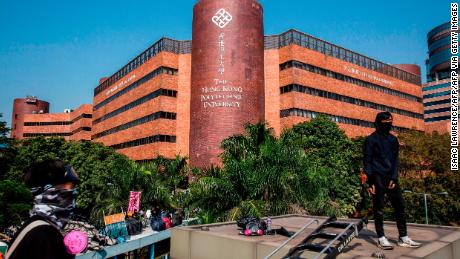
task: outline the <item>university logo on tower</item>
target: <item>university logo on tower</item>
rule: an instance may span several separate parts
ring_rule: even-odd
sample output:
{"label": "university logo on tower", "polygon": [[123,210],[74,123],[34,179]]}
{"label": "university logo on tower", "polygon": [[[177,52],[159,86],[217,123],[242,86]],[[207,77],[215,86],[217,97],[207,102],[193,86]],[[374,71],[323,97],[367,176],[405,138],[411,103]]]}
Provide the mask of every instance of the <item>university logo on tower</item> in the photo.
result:
{"label": "university logo on tower", "polygon": [[212,20],[216,25],[222,29],[223,28],[227,25],[229,24],[232,19],[232,17],[230,13],[228,12],[223,8],[222,8],[217,11],[217,12],[212,18]]}

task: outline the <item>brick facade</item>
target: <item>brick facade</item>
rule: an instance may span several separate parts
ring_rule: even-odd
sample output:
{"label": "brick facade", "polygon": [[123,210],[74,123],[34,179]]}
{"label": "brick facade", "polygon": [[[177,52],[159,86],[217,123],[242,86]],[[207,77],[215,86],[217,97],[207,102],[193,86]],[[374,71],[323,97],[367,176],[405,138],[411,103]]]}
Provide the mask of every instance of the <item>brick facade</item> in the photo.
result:
{"label": "brick facade", "polygon": [[194,6],[193,25],[190,115],[190,162],[192,166],[205,167],[211,164],[219,164],[220,160],[217,156],[223,151],[219,148],[222,140],[230,136],[244,132],[244,124],[264,121],[264,44],[262,7],[255,0],[239,0],[236,5],[234,0],[201,0]]}
{"label": "brick facade", "polygon": [[50,104],[45,101],[39,100],[35,97],[28,97],[26,98],[18,98],[14,99],[13,106],[12,120],[11,127],[11,137],[17,139],[23,139],[24,117],[27,114],[31,114],[48,113]]}
{"label": "brick facade", "polygon": [[[409,129],[424,130],[422,94],[421,86],[384,73],[369,69],[296,44],[291,44],[277,48],[264,48],[264,114],[265,120],[278,136],[284,129],[298,123],[310,120],[311,118],[284,111],[291,109],[312,112],[316,114],[324,113],[336,120],[340,128],[350,137],[369,135],[373,130],[373,122],[377,113],[383,110],[394,109],[394,125],[399,129]],[[117,145],[157,135],[173,136],[175,140],[170,143],[169,139],[117,149],[135,160],[149,160],[160,154],[170,158],[177,154],[190,156],[190,151],[197,139],[204,140],[203,135],[190,138],[191,111],[198,108],[190,106],[192,91],[192,56],[190,47],[173,49],[169,51],[161,51],[95,96],[94,101],[95,106],[133,84],[144,76],[161,67],[177,68],[177,73],[173,74],[161,73],[123,94],[94,111],[93,122],[93,141],[101,142],[109,146]],[[175,97],[161,95],[97,123],[94,122],[106,115],[159,89],[168,89],[178,91]],[[159,111],[175,113],[175,119],[161,118],[136,125],[98,138],[94,138],[97,134],[134,121],[147,115]],[[303,86],[345,98],[350,97],[365,104],[360,105],[323,96],[294,91],[281,93],[281,87],[293,84]],[[296,67],[282,68],[282,63],[296,61],[351,78],[347,81]],[[197,122],[212,132],[218,123],[211,126],[198,117]],[[401,69],[417,72],[416,67],[399,65]],[[369,104],[386,108],[380,109],[370,107]],[[175,42],[181,46],[186,42]],[[360,84],[354,83],[354,79],[359,80]],[[220,141],[224,136],[216,136]],[[361,85],[370,83],[371,87]],[[210,146],[208,138],[205,142]],[[244,123],[242,119],[239,128]]]}
{"label": "brick facade", "polygon": [[23,138],[27,138],[39,136],[51,136],[62,137],[67,140],[72,140],[76,141],[83,140],[91,140],[92,110],[92,105],[88,104],[84,104],[79,107],[76,110],[62,113],[25,114],[24,117]]}

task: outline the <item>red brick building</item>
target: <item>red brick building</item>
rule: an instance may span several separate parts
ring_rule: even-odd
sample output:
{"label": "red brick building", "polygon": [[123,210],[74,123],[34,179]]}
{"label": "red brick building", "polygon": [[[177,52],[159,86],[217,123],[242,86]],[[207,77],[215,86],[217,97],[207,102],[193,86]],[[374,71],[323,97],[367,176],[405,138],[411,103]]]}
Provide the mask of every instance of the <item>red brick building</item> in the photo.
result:
{"label": "red brick building", "polygon": [[11,129],[11,138],[19,139],[23,139],[24,116],[27,114],[41,114],[49,112],[49,103],[45,101],[39,100],[34,96],[28,96],[25,98],[18,98],[14,99],[13,106],[12,118]]}
{"label": "red brick building", "polygon": [[22,114],[22,137],[17,133],[13,136],[18,139],[42,136],[47,137],[62,137],[67,140],[73,140],[77,141],[82,140],[91,140],[92,110],[92,105],[88,104],[83,104],[75,110],[67,110],[62,113],[48,113],[48,108],[46,111],[35,113]]}
{"label": "red brick building", "polygon": [[101,81],[100,85],[94,90],[94,102],[92,140],[103,143],[113,148],[135,160],[142,160],[151,159],[160,154],[172,158],[175,154],[188,155],[189,112],[190,98],[190,64],[191,58],[189,41],[181,42],[164,38],[154,44],[126,65],[113,75]]}
{"label": "red brick building", "polygon": [[[329,115],[350,136],[366,135],[373,131],[373,122],[376,114],[381,111],[391,111],[394,115],[395,130],[410,129],[424,130],[422,95],[420,83],[420,75],[405,71],[342,48],[297,31],[292,30],[281,34],[265,37],[264,66],[265,76],[265,119],[278,135],[283,128],[310,119],[320,113]],[[135,160],[151,159],[159,153],[171,158],[174,154],[189,155],[191,76],[191,41],[179,41],[163,38],[157,42],[113,75],[104,81],[95,89],[92,139],[113,147]]]}
{"label": "red brick building", "polygon": [[[334,121],[351,137],[370,134],[373,130],[373,122],[376,114],[381,111],[390,111],[394,116],[394,127],[396,131],[407,129],[424,130],[422,94],[419,67],[414,65],[389,65],[298,31],[290,30],[280,34],[263,37],[262,8],[257,1],[249,0],[232,1],[228,0],[200,0],[194,8],[193,41],[184,41],[162,38],[110,76],[102,79],[94,91],[91,139],[111,147],[137,161],[149,160],[160,154],[170,158],[177,154],[190,156],[192,165],[202,166],[214,162],[218,163],[219,143],[225,137],[242,132],[242,123],[266,120],[278,135],[285,128],[315,117],[319,114],[326,114]],[[225,82],[230,84],[211,87],[212,82]],[[223,94],[223,86],[232,91],[231,96]],[[250,22],[256,30],[245,29]],[[241,10],[242,6],[250,11]]]}

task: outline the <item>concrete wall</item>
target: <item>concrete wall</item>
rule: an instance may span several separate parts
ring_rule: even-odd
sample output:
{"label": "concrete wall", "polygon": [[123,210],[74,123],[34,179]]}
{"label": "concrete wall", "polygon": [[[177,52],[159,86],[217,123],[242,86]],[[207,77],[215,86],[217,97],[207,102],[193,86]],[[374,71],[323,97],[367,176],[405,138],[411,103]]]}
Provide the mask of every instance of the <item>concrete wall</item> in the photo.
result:
{"label": "concrete wall", "polygon": [[[198,231],[185,228],[173,228],[171,231],[171,259],[228,259],[242,258],[249,259],[249,258],[262,259],[271,252],[276,249],[277,245],[276,243],[269,244],[268,242],[262,243],[254,241],[252,242],[246,240],[235,238],[225,237],[211,234],[205,231]],[[271,258],[274,259],[279,259],[288,252],[288,248],[284,248]]]}

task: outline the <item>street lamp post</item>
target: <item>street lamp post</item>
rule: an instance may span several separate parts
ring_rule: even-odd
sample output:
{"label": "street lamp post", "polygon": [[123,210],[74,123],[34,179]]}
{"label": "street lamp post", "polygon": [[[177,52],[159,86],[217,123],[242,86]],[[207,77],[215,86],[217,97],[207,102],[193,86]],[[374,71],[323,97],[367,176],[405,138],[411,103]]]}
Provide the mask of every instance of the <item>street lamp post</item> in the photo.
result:
{"label": "street lamp post", "polygon": [[427,195],[426,193],[422,194],[424,195],[424,199],[425,213],[425,224],[429,224],[428,219],[428,212],[427,199]]}
{"label": "street lamp post", "polygon": [[432,194],[428,193],[421,193],[413,192],[409,190],[405,190],[402,192],[409,193],[410,193],[418,195],[423,195],[424,199],[425,215],[425,224],[429,224],[428,216],[428,212],[427,197],[429,195],[448,195],[448,192],[444,191],[445,192],[436,193]]}

